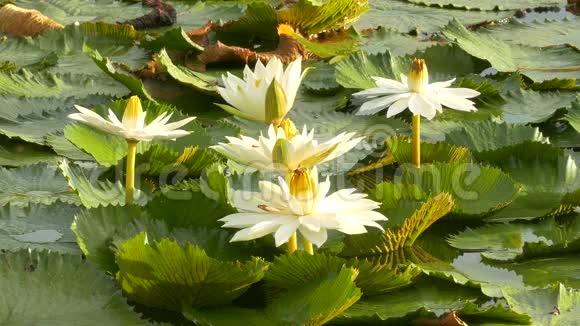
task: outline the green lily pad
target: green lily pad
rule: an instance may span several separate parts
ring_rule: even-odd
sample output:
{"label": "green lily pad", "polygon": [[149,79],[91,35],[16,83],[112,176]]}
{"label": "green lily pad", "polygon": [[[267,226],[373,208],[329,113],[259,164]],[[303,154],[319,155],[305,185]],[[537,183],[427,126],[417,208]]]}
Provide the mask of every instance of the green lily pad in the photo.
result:
{"label": "green lily pad", "polygon": [[68,204],[55,203],[49,206],[40,204],[32,204],[23,207],[12,204],[4,205],[0,211],[0,227],[2,230],[0,233],[0,249],[11,251],[23,249],[48,249],[54,251],[79,254],[79,249],[73,235],[70,230],[70,225],[73,220],[73,216],[79,209],[77,206]]}
{"label": "green lily pad", "polygon": [[475,24],[487,21],[492,21],[504,19],[512,16],[513,12],[475,11],[470,11],[427,7],[418,5],[408,2],[393,0],[371,0],[369,3],[369,11],[360,18],[354,25],[359,29],[374,28],[381,26],[389,29],[393,29],[403,33],[414,31],[418,33],[433,33],[438,31],[452,20],[456,19],[460,20],[466,24]]}
{"label": "green lily pad", "polygon": [[79,200],[78,196],[70,190],[65,178],[60,174],[55,166],[42,164],[27,166],[16,169],[8,169],[0,168],[0,204],[3,205],[9,203],[16,206],[26,206],[30,203],[52,204],[58,201],[66,203],[78,204]]}
{"label": "green lily pad", "polygon": [[543,48],[509,44],[488,34],[477,34],[469,31],[458,21],[454,19],[443,31],[446,37],[455,42],[462,48],[473,56],[489,61],[494,68],[502,72],[519,72],[537,82],[558,78],[563,79],[580,79],[580,57],[578,49],[568,46],[560,46]]}
{"label": "green lily pad", "polygon": [[580,20],[572,18],[566,18],[561,20],[550,20],[527,22],[523,22],[516,19],[511,19],[509,23],[485,28],[478,30],[478,32],[491,35],[495,38],[509,43],[541,47],[553,46],[567,44],[580,49]]}
{"label": "green lily pad", "polygon": [[572,325],[580,319],[580,292],[576,290],[567,288],[560,283],[541,289],[528,289],[517,291],[512,291],[508,289],[501,291],[511,308],[517,312],[529,314],[532,318],[534,325],[545,326]]}
{"label": "green lily pad", "polygon": [[32,251],[25,250],[13,253],[0,253],[0,280],[3,291],[0,297],[4,303],[0,308],[0,320],[7,325],[30,325],[39,323],[57,325],[92,325],[96,324],[111,325],[147,325],[146,321],[139,316],[126,302],[119,291],[107,276],[96,270],[79,255],[70,255],[44,251]]}
{"label": "green lily pad", "polygon": [[522,9],[539,7],[544,6],[552,6],[565,5],[567,1],[561,0],[509,0],[505,1],[497,0],[486,0],[475,3],[468,0],[410,0],[410,2],[430,6],[449,7],[473,10],[473,9],[480,10],[499,10]]}

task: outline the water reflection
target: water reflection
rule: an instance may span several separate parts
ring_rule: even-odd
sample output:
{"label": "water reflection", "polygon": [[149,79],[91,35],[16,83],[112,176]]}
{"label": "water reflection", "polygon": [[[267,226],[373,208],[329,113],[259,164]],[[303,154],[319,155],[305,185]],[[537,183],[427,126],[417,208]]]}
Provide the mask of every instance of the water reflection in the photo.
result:
{"label": "water reflection", "polygon": [[570,19],[575,19],[575,14],[570,10],[576,10],[576,5],[572,5],[568,7],[545,7],[533,9],[528,9],[522,18],[518,18],[522,21],[528,22],[532,22],[536,20],[541,21],[546,19],[555,20],[559,20],[567,18]]}
{"label": "water reflection", "polygon": [[451,266],[471,279],[476,282],[481,282],[488,283],[484,288],[487,295],[494,296],[500,296],[499,287],[504,286],[508,286],[520,288],[525,286],[524,285],[523,277],[517,274],[516,272],[505,269],[492,267],[482,263],[482,258],[480,253],[464,253],[452,262]]}
{"label": "water reflection", "polygon": [[482,283],[482,288],[487,295],[494,296],[501,296],[500,287],[510,287],[514,288],[533,287],[544,287],[559,282],[563,283],[566,287],[580,288],[580,259],[575,255],[565,256],[553,258],[537,259],[521,262],[499,262],[487,260],[479,253],[465,253],[456,259],[450,264],[453,268],[475,282]]}

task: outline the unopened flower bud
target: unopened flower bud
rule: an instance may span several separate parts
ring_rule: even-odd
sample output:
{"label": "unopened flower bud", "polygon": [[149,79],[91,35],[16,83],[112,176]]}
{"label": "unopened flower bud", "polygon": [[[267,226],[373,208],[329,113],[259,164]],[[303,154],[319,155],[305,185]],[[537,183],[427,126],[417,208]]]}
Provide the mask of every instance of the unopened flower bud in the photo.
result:
{"label": "unopened flower bud", "polygon": [[142,128],[143,121],[142,117],[144,113],[140,100],[137,96],[131,96],[125,109],[124,114],[122,118],[122,122],[125,127],[129,129],[133,129]]}
{"label": "unopened flower bud", "polygon": [[286,139],[280,138],[276,142],[272,151],[272,161],[275,168],[281,171],[285,171],[289,169],[289,163],[290,157],[289,150],[289,146],[291,146],[290,141]]}
{"label": "unopened flower bud", "polygon": [[266,95],[265,111],[266,122],[271,123],[277,126],[279,125],[289,109],[287,101],[286,94],[284,90],[278,81],[274,79],[268,88]]}
{"label": "unopened flower bud", "polygon": [[292,138],[295,138],[293,137],[299,134],[299,133],[295,125],[290,119],[286,118],[280,123],[280,127],[284,130],[285,135],[288,140],[292,140]]}

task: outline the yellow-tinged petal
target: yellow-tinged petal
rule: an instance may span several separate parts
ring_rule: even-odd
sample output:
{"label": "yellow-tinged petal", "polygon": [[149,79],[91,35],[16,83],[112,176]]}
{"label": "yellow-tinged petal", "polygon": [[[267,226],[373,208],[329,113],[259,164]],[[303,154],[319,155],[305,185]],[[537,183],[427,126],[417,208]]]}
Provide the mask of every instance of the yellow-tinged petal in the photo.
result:
{"label": "yellow-tinged petal", "polygon": [[291,178],[289,186],[290,193],[297,199],[302,207],[303,214],[308,215],[313,209],[313,205],[316,199],[318,193],[317,184],[317,180],[310,174],[308,169],[299,169],[295,170]]}

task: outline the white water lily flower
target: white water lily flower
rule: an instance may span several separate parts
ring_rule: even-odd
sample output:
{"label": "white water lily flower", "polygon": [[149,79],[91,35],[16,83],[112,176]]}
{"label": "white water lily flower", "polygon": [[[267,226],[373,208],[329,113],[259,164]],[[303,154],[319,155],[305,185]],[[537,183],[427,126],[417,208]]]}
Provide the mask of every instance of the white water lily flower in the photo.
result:
{"label": "white water lily flower", "polygon": [[293,177],[289,187],[283,178],[279,177],[279,186],[266,181],[259,182],[261,193],[241,191],[234,191],[234,206],[238,208],[239,213],[229,215],[219,220],[225,222],[223,227],[243,229],[235,233],[231,241],[244,241],[256,239],[274,233],[276,247],[286,243],[297,230],[310,242],[320,247],[327,239],[327,230],[334,229],[347,234],[359,234],[368,232],[366,227],[374,227],[385,231],[376,221],[387,220],[385,216],[375,211],[381,204],[365,198],[365,194],[355,193],[356,189],[344,189],[327,196],[331,185],[328,179],[318,185],[317,174],[314,170],[311,176],[306,170],[298,170]]}
{"label": "white water lily flower", "polygon": [[[247,65],[243,72],[244,80],[228,72],[227,76],[221,76],[225,87],[217,87],[218,93],[232,106],[224,105],[218,105],[231,114],[241,117],[248,120],[265,122],[266,123],[279,123],[293,106],[299,86],[306,72],[302,73],[301,66],[301,58],[299,58],[289,64],[285,71],[283,65],[279,58],[273,57],[265,67],[259,59],[253,72]],[[269,89],[274,83],[278,92],[280,106],[268,105],[266,100]]]}
{"label": "white water lily flower", "polygon": [[69,114],[69,118],[82,122],[109,133],[120,136],[130,141],[149,141],[155,139],[175,139],[190,134],[190,131],[180,130],[177,129],[181,127],[195,119],[195,116],[171,123],[167,123],[173,114],[164,112],[147,125],[145,125],[146,112],[143,111],[139,98],[136,96],[132,96],[128,103],[121,121],[117,117],[112,110],[109,109],[108,120],[88,109],[81,106],[75,105],[79,113]]}
{"label": "white water lily flower", "polygon": [[377,87],[353,94],[353,96],[364,99],[365,101],[356,114],[363,115],[368,115],[376,113],[388,107],[387,117],[391,117],[401,112],[407,108],[415,115],[420,115],[430,120],[435,116],[437,112],[442,112],[442,106],[461,111],[475,111],[474,102],[467,99],[478,96],[480,92],[467,88],[449,88],[455,79],[429,84],[427,67],[423,59],[415,59],[412,64],[409,76],[401,75],[401,82],[394,80],[378,77],[374,77]]}
{"label": "white water lily flower", "polygon": [[356,133],[342,133],[329,140],[320,143],[314,139],[314,130],[308,132],[305,125],[301,133],[289,134],[281,127],[269,126],[267,138],[262,135],[257,139],[245,136],[235,137],[226,137],[229,143],[219,143],[211,148],[230,159],[247,166],[260,170],[279,170],[284,173],[290,173],[299,168],[310,168],[316,165],[333,159],[349,151],[361,141],[363,137],[353,138]]}

